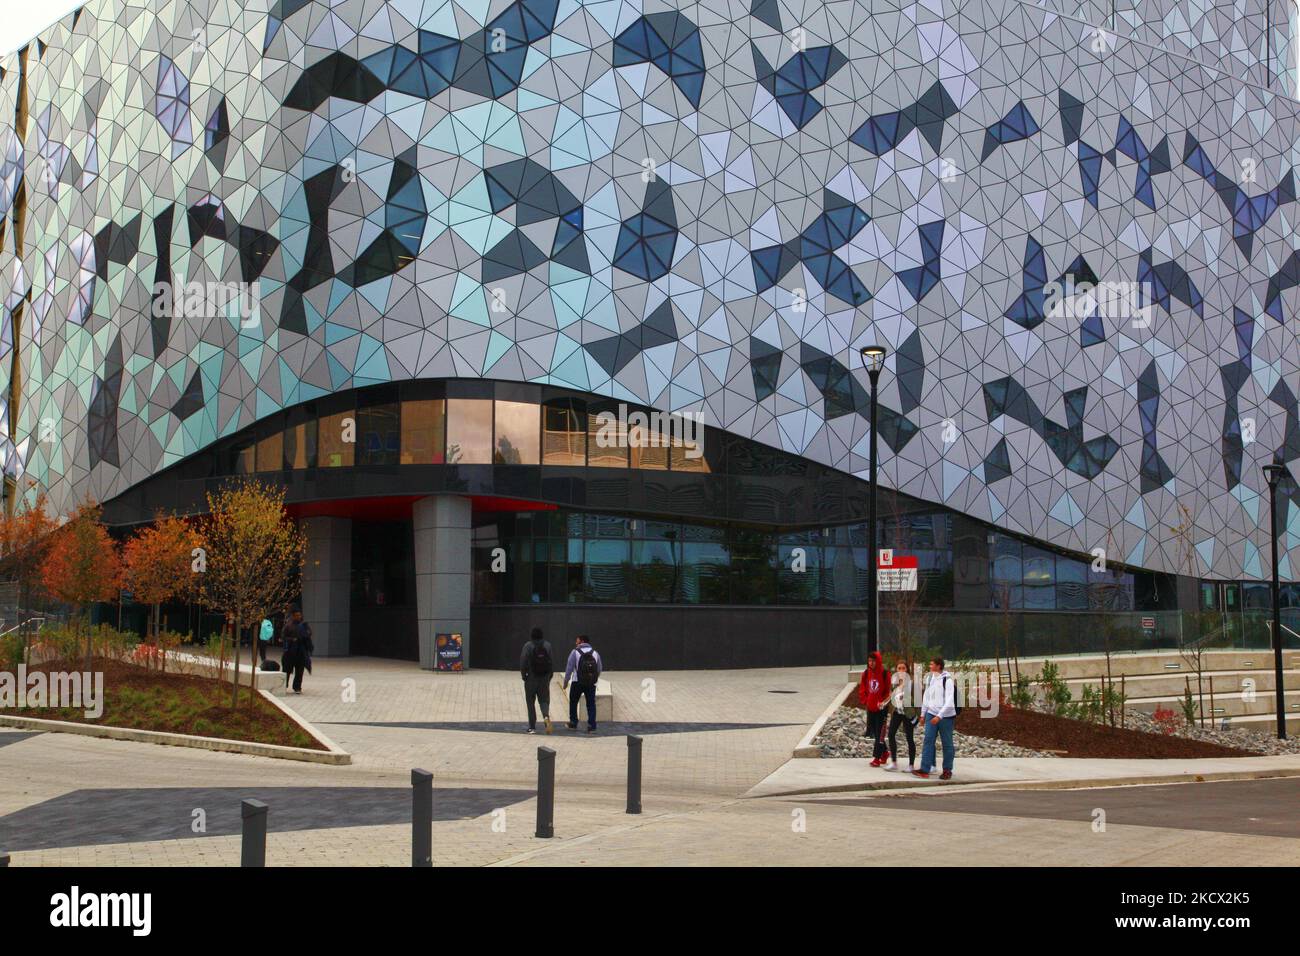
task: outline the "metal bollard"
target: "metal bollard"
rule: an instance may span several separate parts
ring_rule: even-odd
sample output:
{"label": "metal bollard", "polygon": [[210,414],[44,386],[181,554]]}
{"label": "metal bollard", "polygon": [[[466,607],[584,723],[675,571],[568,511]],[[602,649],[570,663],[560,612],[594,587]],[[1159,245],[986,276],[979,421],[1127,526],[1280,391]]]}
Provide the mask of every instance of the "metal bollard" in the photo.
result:
{"label": "metal bollard", "polygon": [[627,814],[638,814],[642,813],[641,796],[642,752],[642,738],[634,735],[628,735],[627,740],[628,754],[627,777]]}
{"label": "metal bollard", "polygon": [[413,769],[411,773],[412,795],[412,867],[432,867],[432,852],[433,776],[430,772],[420,769]]}
{"label": "metal bollard", "polygon": [[242,830],[241,867],[265,867],[268,805],[258,800],[245,798],[241,803]]}
{"label": "metal bollard", "polygon": [[10,864],[10,855],[6,852],[0,851],[0,868],[7,868]]}
{"label": "metal bollard", "polygon": [[539,747],[537,755],[538,766],[536,838],[552,838],[554,834],[553,820],[554,808],[555,764],[555,751],[547,747]]}

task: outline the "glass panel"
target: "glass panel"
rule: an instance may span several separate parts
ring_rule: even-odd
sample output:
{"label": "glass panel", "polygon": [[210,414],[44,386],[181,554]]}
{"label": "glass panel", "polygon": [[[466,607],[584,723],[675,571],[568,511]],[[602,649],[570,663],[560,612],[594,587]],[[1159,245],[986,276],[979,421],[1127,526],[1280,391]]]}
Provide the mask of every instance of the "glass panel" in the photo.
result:
{"label": "glass panel", "polygon": [[639,540],[632,542],[631,600],[635,602],[657,603],[674,601],[678,589],[679,563],[677,555],[678,545],[672,540]]}
{"label": "glass panel", "polygon": [[1024,590],[1023,595],[1024,607],[1028,609],[1045,610],[1055,609],[1055,555],[1037,547],[1026,545],[1023,549],[1023,576]]}
{"label": "glass panel", "polygon": [[703,426],[694,420],[685,416],[674,419],[674,430],[670,452],[670,464],[673,471],[700,473],[708,473],[711,469],[704,453],[704,446]]}
{"label": "glass panel", "polygon": [[401,423],[401,464],[441,464],[444,460],[444,401],[440,399],[411,400],[402,402]]}
{"label": "glass panel", "polygon": [[365,407],[358,410],[357,419],[360,446],[359,463],[367,465],[395,465],[399,462],[400,440],[399,405],[394,403]]}
{"label": "glass panel", "polygon": [[730,557],[725,545],[721,543],[688,542],[683,545],[683,557],[680,590],[682,599],[688,603],[711,604],[724,604],[728,602],[728,580]]}
{"label": "glass panel", "polygon": [[256,447],[256,467],[258,472],[280,471],[283,467],[283,432],[277,432],[260,440]]}
{"label": "glass panel", "polygon": [[355,459],[355,414],[351,409],[336,414],[321,417],[319,421],[318,438],[318,467],[342,467],[353,466]]}
{"label": "glass panel", "polygon": [[628,466],[628,456],[627,439],[625,423],[612,412],[588,415],[588,465],[594,467],[617,467],[624,468]]}
{"label": "glass panel", "polygon": [[316,443],[317,423],[313,420],[290,426],[284,433],[284,467],[294,469],[315,468],[317,463],[317,452]]}
{"label": "glass panel", "polygon": [[490,464],[492,460],[492,401],[480,399],[447,399],[447,462],[451,464]]}
{"label": "glass panel", "polygon": [[494,462],[498,464],[519,464],[534,465],[539,463],[539,434],[540,408],[537,404],[507,401],[497,401],[495,406],[496,422]]}
{"label": "glass panel", "polygon": [[626,600],[626,582],[629,551],[629,542],[622,540],[587,540],[584,591],[587,600],[595,602],[616,602]]}
{"label": "glass panel", "polygon": [[587,435],[585,424],[580,412],[580,403],[566,399],[546,404],[543,408],[543,432],[542,463],[546,465],[584,465],[586,461]]}
{"label": "glass panel", "polygon": [[255,464],[255,446],[251,444],[235,450],[234,455],[234,473],[241,475],[254,473],[256,469]]}
{"label": "glass panel", "polygon": [[1056,564],[1057,580],[1057,608],[1063,610],[1088,610],[1087,576],[1089,567],[1087,563],[1058,555]]}
{"label": "glass panel", "polygon": [[649,470],[668,470],[668,436],[657,429],[636,425],[629,429],[627,439],[631,456],[631,467]]}
{"label": "glass panel", "polygon": [[997,608],[1021,608],[1023,599],[1023,579],[1020,541],[1001,534],[993,533],[991,548],[992,565],[990,607]]}

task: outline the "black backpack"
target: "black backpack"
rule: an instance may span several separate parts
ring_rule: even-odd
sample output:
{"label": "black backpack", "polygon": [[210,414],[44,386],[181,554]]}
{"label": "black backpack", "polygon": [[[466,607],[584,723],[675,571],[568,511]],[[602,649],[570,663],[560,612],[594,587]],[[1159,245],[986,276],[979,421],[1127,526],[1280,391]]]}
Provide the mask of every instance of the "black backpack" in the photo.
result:
{"label": "black backpack", "polygon": [[531,658],[531,670],[533,675],[538,676],[549,675],[553,670],[552,659],[549,651],[543,642],[538,641],[533,643]]}
{"label": "black backpack", "polygon": [[578,682],[584,685],[596,685],[599,674],[599,669],[594,650],[579,651],[579,659],[576,670]]}
{"label": "black backpack", "polygon": [[[954,718],[962,713],[963,708],[957,703],[957,696],[954,691],[954,707],[955,711]],[[946,697],[946,685],[948,678],[944,676],[945,692]]]}

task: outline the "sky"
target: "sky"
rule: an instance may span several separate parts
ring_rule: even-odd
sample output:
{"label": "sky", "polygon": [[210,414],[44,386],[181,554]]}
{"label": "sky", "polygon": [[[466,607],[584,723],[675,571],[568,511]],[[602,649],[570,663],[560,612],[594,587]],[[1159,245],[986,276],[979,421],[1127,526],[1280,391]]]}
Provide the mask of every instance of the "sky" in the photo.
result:
{"label": "sky", "polygon": [[9,53],[17,49],[47,27],[86,2],[86,0],[0,0],[0,56]]}

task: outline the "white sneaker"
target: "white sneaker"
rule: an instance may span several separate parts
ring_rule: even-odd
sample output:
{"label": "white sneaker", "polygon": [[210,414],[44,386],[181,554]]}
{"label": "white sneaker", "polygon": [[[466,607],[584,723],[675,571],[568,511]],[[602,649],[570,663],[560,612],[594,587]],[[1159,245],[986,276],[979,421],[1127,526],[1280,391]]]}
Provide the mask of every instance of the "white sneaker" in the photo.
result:
{"label": "white sneaker", "polygon": [[895,772],[898,770],[898,766],[897,761],[891,761],[883,768],[887,771]]}

